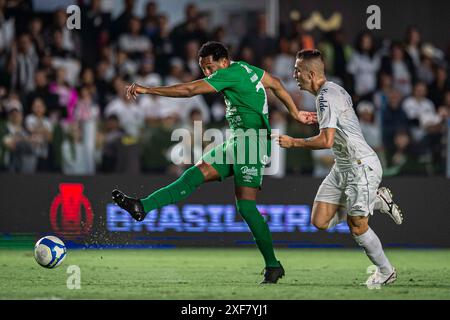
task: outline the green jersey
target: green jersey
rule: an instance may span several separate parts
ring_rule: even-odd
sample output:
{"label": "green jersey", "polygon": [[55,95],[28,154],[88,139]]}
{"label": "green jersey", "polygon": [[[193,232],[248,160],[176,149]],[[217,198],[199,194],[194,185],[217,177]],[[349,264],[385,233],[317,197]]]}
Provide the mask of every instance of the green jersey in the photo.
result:
{"label": "green jersey", "polygon": [[270,136],[270,128],[268,116],[268,108],[266,91],[261,81],[265,71],[242,61],[232,61],[229,67],[218,70],[208,77],[204,78],[216,91],[223,93],[226,106],[226,117],[233,132],[239,129],[245,130],[248,129],[266,129]]}

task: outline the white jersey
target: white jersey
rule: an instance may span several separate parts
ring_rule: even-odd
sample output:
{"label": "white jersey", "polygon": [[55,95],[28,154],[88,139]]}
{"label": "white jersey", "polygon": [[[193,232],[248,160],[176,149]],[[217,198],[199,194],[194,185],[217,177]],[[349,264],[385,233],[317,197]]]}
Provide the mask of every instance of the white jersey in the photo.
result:
{"label": "white jersey", "polygon": [[367,164],[380,161],[372,148],[368,145],[363,136],[359,123],[359,121],[353,108],[352,100],[349,94],[340,86],[332,82],[328,81],[321,86],[316,97],[316,107],[319,126],[320,129],[329,128],[336,128],[334,142],[332,149],[335,159],[336,169],[340,171],[347,171],[359,163],[363,162]]}

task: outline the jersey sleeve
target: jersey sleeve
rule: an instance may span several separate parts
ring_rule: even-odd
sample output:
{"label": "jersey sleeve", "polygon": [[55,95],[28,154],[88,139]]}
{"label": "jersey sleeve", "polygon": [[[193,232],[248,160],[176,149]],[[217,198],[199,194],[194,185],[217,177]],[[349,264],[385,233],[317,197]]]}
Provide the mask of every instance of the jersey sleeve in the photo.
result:
{"label": "jersey sleeve", "polygon": [[319,122],[319,129],[332,128],[337,128],[337,121],[338,115],[336,103],[332,99],[329,95],[323,94],[319,99],[318,104],[319,104],[318,108],[319,114],[318,118]]}
{"label": "jersey sleeve", "polygon": [[242,77],[237,71],[228,68],[218,70],[208,77],[203,79],[212,86],[215,90],[219,92],[223,90],[234,86],[242,81]]}
{"label": "jersey sleeve", "polygon": [[265,71],[264,70],[254,66],[252,66],[253,71],[257,74],[258,78],[261,80],[264,75]]}

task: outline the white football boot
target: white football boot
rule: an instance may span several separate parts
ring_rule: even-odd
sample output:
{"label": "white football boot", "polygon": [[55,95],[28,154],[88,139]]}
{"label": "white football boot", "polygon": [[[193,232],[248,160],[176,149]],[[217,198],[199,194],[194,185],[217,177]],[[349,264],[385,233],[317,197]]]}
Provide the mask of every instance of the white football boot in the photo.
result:
{"label": "white football boot", "polygon": [[403,217],[401,211],[398,206],[398,205],[394,203],[392,197],[392,193],[389,188],[383,187],[382,187],[377,190],[377,195],[381,200],[382,204],[382,208],[380,210],[381,212],[386,214],[390,216],[394,221],[397,225],[401,225],[403,221]]}
{"label": "white football boot", "polygon": [[387,285],[394,282],[397,278],[397,272],[395,268],[393,268],[392,272],[388,274],[383,274],[378,267],[377,267],[374,272],[370,275],[365,284],[369,289],[378,289],[383,285]]}

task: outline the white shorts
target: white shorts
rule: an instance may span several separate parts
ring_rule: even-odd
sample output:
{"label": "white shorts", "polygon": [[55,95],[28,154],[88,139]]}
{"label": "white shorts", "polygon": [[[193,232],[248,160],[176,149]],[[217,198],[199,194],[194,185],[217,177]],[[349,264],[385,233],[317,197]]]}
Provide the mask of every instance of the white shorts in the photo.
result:
{"label": "white shorts", "polygon": [[337,170],[335,165],[319,187],[315,200],[328,203],[343,205],[347,210],[347,214],[351,216],[366,216],[373,214],[373,210],[376,199],[377,190],[382,178],[382,169],[379,161],[367,164],[356,165],[348,171],[341,172]]}

